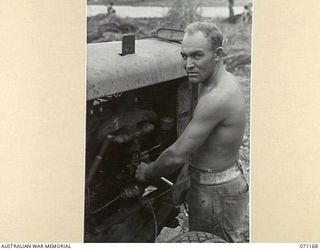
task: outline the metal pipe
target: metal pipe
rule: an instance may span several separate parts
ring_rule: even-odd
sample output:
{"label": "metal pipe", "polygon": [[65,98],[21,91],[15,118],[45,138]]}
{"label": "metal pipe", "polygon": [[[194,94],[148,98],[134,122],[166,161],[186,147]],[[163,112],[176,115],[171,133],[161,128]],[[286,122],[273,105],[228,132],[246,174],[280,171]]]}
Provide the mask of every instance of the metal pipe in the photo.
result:
{"label": "metal pipe", "polygon": [[113,200],[112,200],[103,206],[99,208],[93,212],[91,213],[95,214],[107,207],[116,201],[120,199],[121,195],[116,196]]}
{"label": "metal pipe", "polygon": [[172,187],[174,185],[173,182],[172,182],[167,179],[163,177],[160,177],[160,180],[165,183],[169,186]]}
{"label": "metal pipe", "polygon": [[87,176],[87,185],[90,185],[91,182],[101,162],[106,151],[110,144],[113,140],[113,136],[108,135],[106,139],[104,140],[102,145],[97,155],[96,156],[92,165]]}

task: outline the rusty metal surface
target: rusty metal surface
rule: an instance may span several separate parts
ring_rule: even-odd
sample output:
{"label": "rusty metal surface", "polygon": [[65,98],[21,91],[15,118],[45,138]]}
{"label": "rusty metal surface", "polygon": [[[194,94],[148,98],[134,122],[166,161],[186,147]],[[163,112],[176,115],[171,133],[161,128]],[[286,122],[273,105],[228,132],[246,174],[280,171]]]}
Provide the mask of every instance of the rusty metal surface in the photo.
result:
{"label": "rusty metal surface", "polygon": [[158,83],[175,79],[182,77],[186,75],[182,65],[180,53],[180,45],[173,43],[166,42],[153,39],[136,40],[135,54],[131,54],[123,56],[120,55],[122,46],[120,42],[96,43],[87,45],[87,100],[91,100],[100,97],[126,91],[151,85]]}

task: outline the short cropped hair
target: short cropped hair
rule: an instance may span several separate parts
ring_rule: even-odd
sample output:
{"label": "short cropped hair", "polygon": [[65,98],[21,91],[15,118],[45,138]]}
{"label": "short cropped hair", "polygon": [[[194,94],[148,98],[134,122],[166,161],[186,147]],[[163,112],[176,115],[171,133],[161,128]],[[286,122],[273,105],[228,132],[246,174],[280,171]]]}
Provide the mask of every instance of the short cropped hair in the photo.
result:
{"label": "short cropped hair", "polygon": [[217,26],[215,23],[206,21],[202,21],[204,22],[195,22],[188,25],[185,30],[185,33],[192,34],[200,30],[209,41],[211,45],[211,48],[214,50],[219,47],[222,47],[223,43],[223,35],[221,31]]}

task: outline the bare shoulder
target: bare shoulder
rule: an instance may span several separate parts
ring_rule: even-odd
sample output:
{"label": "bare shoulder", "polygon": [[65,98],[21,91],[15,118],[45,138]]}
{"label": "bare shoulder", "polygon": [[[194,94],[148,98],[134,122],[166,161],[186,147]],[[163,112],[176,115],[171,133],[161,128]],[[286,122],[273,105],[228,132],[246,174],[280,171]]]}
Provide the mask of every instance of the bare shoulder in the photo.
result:
{"label": "bare shoulder", "polygon": [[208,102],[212,102],[213,104],[225,106],[225,105],[229,106],[231,104],[236,101],[240,101],[244,100],[244,96],[240,85],[235,76],[228,72],[226,72],[226,74],[222,77],[221,78],[216,87],[209,91],[207,91],[209,92],[202,97],[203,101]]}
{"label": "bare shoulder", "polygon": [[237,106],[241,106],[244,105],[244,95],[240,84],[236,78],[235,76],[228,72],[227,73],[221,83],[221,93],[224,103],[229,107]]}
{"label": "bare shoulder", "polygon": [[227,73],[220,81],[216,87],[209,91],[200,98],[198,104],[198,112],[202,112],[208,115],[212,115],[213,114],[217,115],[221,115],[221,118],[225,118],[227,116],[231,113],[238,112],[244,108],[245,104],[244,100],[244,96],[240,85],[236,79],[231,73]]}

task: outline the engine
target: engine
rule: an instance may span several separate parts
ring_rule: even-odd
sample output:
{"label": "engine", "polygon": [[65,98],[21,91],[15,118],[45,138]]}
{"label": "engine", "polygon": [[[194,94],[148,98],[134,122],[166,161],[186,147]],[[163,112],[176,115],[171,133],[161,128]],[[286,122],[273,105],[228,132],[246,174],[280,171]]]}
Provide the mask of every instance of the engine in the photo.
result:
{"label": "engine", "polygon": [[[174,142],[191,118],[194,101],[194,92],[182,72],[181,65],[175,66],[168,55],[175,59],[179,57],[177,45],[168,48],[174,49],[166,56],[161,46],[173,46],[165,42],[151,41],[159,46],[154,48],[150,47],[151,53],[145,45],[136,48],[136,54],[124,57],[118,54],[114,55],[118,62],[116,70],[111,69],[103,63],[114,65],[115,61],[106,58],[99,52],[99,46],[105,50],[106,45],[94,45],[94,48],[88,49],[88,54],[93,56],[88,59],[88,80],[86,134],[86,151],[85,226],[85,242],[154,242],[156,237],[164,226],[172,227],[177,225],[176,217],[178,213],[177,205],[183,201],[188,185],[187,166],[170,176],[163,177],[151,183],[139,183],[135,178],[135,172],[138,165],[142,162],[154,161],[161,153],[165,149]],[[154,67],[148,63],[145,68],[141,65],[135,69],[130,67],[130,63],[145,62],[143,52],[152,63],[157,62]],[[162,62],[159,51],[166,60]],[[121,64],[126,69],[121,71]],[[102,82],[105,78],[109,83]],[[106,72],[106,77],[100,75]],[[111,47],[117,45],[110,43]],[[138,75],[139,79],[134,79]]]}

